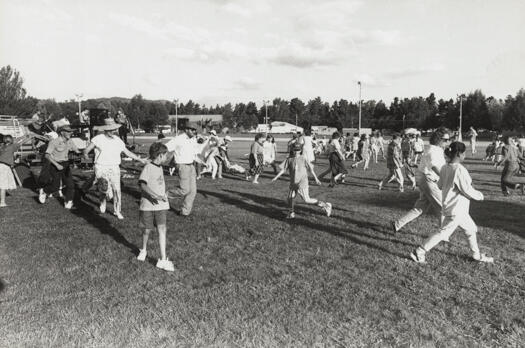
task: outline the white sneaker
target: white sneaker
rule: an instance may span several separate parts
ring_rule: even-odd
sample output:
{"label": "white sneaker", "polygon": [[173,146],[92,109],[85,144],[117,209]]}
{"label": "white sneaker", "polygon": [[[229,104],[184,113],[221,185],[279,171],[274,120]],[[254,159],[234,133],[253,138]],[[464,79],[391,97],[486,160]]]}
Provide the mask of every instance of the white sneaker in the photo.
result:
{"label": "white sneaker", "polygon": [[64,205],[65,209],[66,209],[70,210],[73,206],[73,201],[67,201],[69,202],[65,202]]}
{"label": "white sneaker", "polygon": [[163,260],[159,259],[156,265],[156,267],[166,271],[173,272],[175,269],[172,261],[169,261],[169,259]]}
{"label": "white sneaker", "polygon": [[119,220],[123,220],[124,219],[123,215],[119,212],[114,212],[114,214]]}
{"label": "white sneaker", "polygon": [[473,257],[474,259],[475,260],[479,262],[490,263],[494,263],[494,259],[493,257],[489,257],[484,254],[480,254],[479,257]]}
{"label": "white sneaker", "polygon": [[105,213],[106,211],[106,199],[103,199],[100,204],[100,211],[101,213]]}
{"label": "white sneaker", "polygon": [[293,219],[295,218],[295,214],[294,212],[290,212],[287,216],[287,219]]}
{"label": "white sneaker", "polygon": [[332,204],[330,203],[326,203],[326,207],[325,209],[327,217],[330,217],[331,216],[332,208]]}
{"label": "white sneaker", "polygon": [[145,261],[147,255],[147,251],[143,249],[139,249],[139,253],[137,257],[137,260],[141,261]]}
{"label": "white sneaker", "polygon": [[418,247],[414,252],[410,254],[410,256],[415,262],[424,264],[425,262],[426,264],[425,255],[426,254],[425,250],[420,247]]}
{"label": "white sneaker", "polygon": [[46,198],[47,196],[42,188],[41,190],[40,188],[39,196],[38,198],[40,203],[43,204],[46,202]]}

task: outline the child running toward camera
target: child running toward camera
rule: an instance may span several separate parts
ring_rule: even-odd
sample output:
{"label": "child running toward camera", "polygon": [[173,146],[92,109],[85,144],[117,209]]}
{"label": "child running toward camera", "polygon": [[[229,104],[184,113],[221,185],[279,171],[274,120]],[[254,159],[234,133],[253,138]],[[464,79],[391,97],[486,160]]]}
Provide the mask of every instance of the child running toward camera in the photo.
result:
{"label": "child running toward camera", "polygon": [[404,192],[404,179],[402,171],[403,164],[402,161],[402,156],[400,142],[400,138],[398,134],[393,134],[392,139],[388,146],[387,151],[387,167],[389,171],[379,184],[377,189],[382,190],[383,186],[395,180],[399,183],[399,188],[400,192]]}
{"label": "child running toward camera", "polygon": [[143,229],[143,245],[139,252],[137,259],[140,261],[145,261],[147,254],[147,245],[150,232],[156,228],[159,236],[159,243],[161,258],[156,262],[156,267],[168,271],[174,271],[174,264],[166,257],[166,218],[167,212],[170,208],[166,193],[162,164],[167,159],[167,146],[161,143],[156,142],[151,145],[149,151],[149,155],[151,162],[147,163],[140,174],[139,180],[139,184],[141,191],[141,197],[139,211],[139,227]]}
{"label": "child running toward camera", "polygon": [[295,218],[294,207],[294,199],[298,193],[302,198],[306,204],[315,204],[323,209],[328,217],[331,215],[332,208],[332,204],[309,197],[308,171],[310,171],[315,179],[316,183],[320,185],[320,182],[306,157],[301,154],[302,148],[300,144],[296,143],[293,146],[288,157],[282,165],[282,170],[271,180],[274,182],[288,170],[290,178],[290,184],[287,201],[290,210],[287,217],[291,219]]}
{"label": "child running toward camera", "polygon": [[448,241],[452,234],[458,227],[464,231],[468,239],[469,245],[473,255],[473,259],[480,262],[484,262],[493,263],[493,258],[480,253],[477,241],[477,233],[478,229],[475,223],[469,215],[470,200],[475,200],[480,201],[484,199],[483,194],[472,187],[472,180],[467,170],[461,163],[465,159],[466,153],[466,147],[464,143],[460,142],[454,142],[445,151],[446,155],[451,161],[442,168],[438,185],[442,192],[442,221],[440,231],[432,235],[419,247],[410,255],[413,260],[419,263],[425,263],[425,255],[442,241]]}

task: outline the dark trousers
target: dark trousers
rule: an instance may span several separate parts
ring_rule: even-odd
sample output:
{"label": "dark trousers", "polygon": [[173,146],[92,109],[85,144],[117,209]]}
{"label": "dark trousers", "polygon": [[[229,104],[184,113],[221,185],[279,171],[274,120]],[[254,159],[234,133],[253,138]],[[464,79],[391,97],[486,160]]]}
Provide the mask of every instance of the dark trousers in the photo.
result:
{"label": "dark trousers", "polygon": [[127,127],[123,125],[118,130],[119,136],[123,142],[127,145],[128,144],[127,137],[128,132]]}
{"label": "dark trousers", "polygon": [[520,180],[514,176],[519,172],[519,164],[514,162],[510,163],[505,163],[502,173],[501,178],[501,186],[502,192],[508,192],[507,188],[515,189],[517,184],[524,183],[524,180]]}
{"label": "dark trousers", "polygon": [[49,163],[49,169],[48,167],[50,178],[51,180],[43,187],[45,194],[51,194],[57,192],[60,188],[60,182],[65,186],[65,190],[64,194],[66,202],[73,200],[74,194],[74,183],[72,175],[72,171],[70,167],[69,161],[59,162],[59,164],[63,166],[63,169],[59,171],[53,164]]}

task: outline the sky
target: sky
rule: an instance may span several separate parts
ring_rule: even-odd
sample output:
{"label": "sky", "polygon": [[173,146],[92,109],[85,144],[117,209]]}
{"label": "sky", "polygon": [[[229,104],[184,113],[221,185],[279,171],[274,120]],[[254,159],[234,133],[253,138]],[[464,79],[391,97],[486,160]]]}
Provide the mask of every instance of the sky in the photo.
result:
{"label": "sky", "polygon": [[389,102],[395,97],[427,96],[433,91],[438,98],[453,98],[458,94],[480,89],[488,96],[503,98],[525,87],[525,1],[519,0],[301,0],[41,0],[0,0],[0,66],[10,65],[22,74],[28,94],[38,98],[53,98],[59,101],[74,99],[76,94],[83,94],[83,99],[114,96],[130,98],[139,92],[145,99],[191,100],[208,105],[254,101],[260,106],[266,99],[298,97],[305,101],[319,96],[328,103],[342,98],[356,102],[359,96],[358,81],[362,82],[361,96],[365,100],[374,99]]}

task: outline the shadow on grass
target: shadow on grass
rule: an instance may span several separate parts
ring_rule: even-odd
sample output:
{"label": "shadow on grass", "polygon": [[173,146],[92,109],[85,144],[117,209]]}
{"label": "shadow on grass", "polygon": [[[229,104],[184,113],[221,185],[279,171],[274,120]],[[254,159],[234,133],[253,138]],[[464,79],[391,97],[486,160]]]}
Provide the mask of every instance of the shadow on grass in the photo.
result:
{"label": "shadow on grass", "polygon": [[5,288],[6,287],[4,282],[0,277],[0,293],[3,292],[3,291]]}
{"label": "shadow on grass", "polygon": [[[403,253],[399,253],[394,251],[364,240],[358,237],[374,239],[380,241],[385,241],[402,244],[412,247],[417,245],[390,238],[386,238],[341,228],[331,225],[317,223],[300,218],[297,218],[290,222],[295,225],[299,225],[310,228],[330,234],[334,236],[344,238],[352,242],[406,259],[408,257]],[[265,216],[272,219],[278,220],[282,220],[282,208],[276,208],[275,205],[282,205],[283,201],[272,198],[260,196],[252,194],[234,191],[224,190],[226,192],[234,194],[262,204],[267,205],[267,207],[262,207],[258,205],[248,202],[244,199],[217,192],[199,190],[199,192],[219,198],[224,203],[237,206],[250,212]],[[384,233],[384,226],[343,217],[337,217],[343,220],[358,227],[374,228],[379,228],[380,232]]]}
{"label": "shadow on grass", "polygon": [[520,203],[503,201],[487,200],[480,202],[474,202],[471,206],[471,215],[476,223],[481,226],[507,231],[520,237],[525,239],[525,231],[523,226],[525,226],[525,215],[523,212],[525,205]]}
{"label": "shadow on grass", "polygon": [[109,235],[113,240],[129,249],[133,254],[138,254],[138,247],[129,241],[120,233],[118,229],[112,226],[109,221],[97,213],[87,202],[89,202],[97,206],[100,202],[96,202],[86,195],[82,199],[79,197],[75,197],[75,203],[76,209],[72,209],[71,213],[85,220],[89,224],[98,229],[101,234]]}

